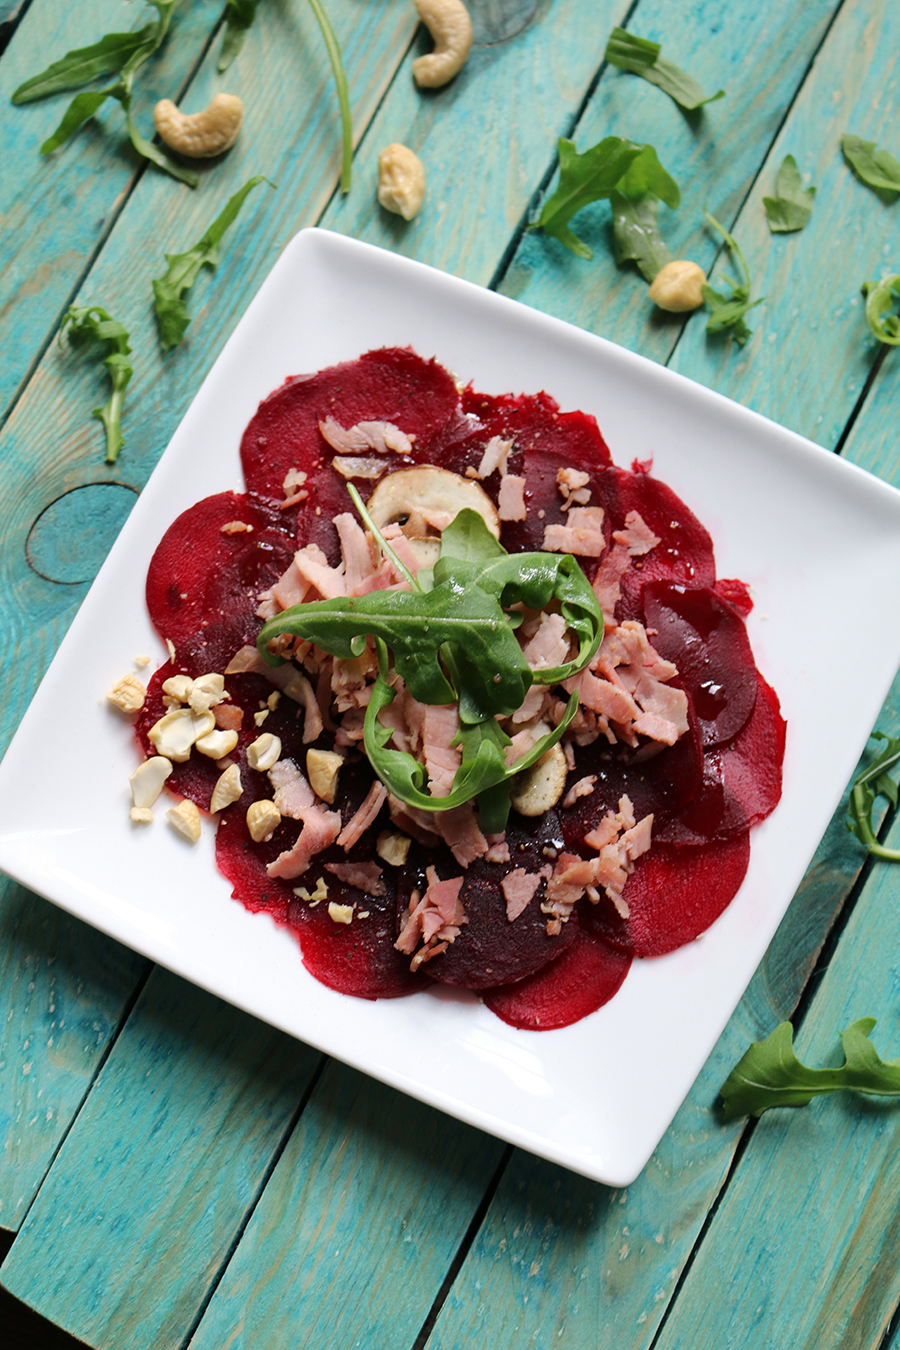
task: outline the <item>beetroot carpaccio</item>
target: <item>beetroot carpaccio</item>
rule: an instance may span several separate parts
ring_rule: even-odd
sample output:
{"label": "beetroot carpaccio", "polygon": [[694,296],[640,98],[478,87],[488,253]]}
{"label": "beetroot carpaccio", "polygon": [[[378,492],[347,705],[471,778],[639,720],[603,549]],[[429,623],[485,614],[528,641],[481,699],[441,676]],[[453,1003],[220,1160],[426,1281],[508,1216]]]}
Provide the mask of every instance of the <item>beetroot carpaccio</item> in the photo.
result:
{"label": "beetroot carpaccio", "polygon": [[[216,863],[239,901],[290,929],[312,976],[342,993],[367,998],[404,996],[438,981],[476,990],[495,1014],[515,1027],[540,1031],[564,1027],[595,1011],[618,991],[633,959],[661,955],[695,939],[722,913],[741,885],[749,860],[749,833],[779,802],[785,730],[776,696],[756,669],[744,624],[751,602],[743,582],[716,579],[712,539],[687,506],[643,464],[616,467],[593,417],[561,410],[547,393],[493,396],[459,388],[447,370],[407,349],[385,349],[286,383],[264,400],[242,437],[241,454],[246,490],[208,497],[174,521],[153,556],[147,582],[148,611],[172,658],[154,674],[135,729],[145,756],[166,755],[169,721],[188,735],[165,786],[217,820]],[[411,574],[432,566],[455,510],[474,501],[507,552],[572,553],[590,582],[606,623],[602,644],[587,667],[558,687],[534,682],[517,712],[500,720],[512,765],[563,719],[568,699],[578,693],[577,712],[547,760],[557,766],[555,787],[538,768],[516,778],[506,831],[482,833],[475,801],[437,812],[416,809],[387,792],[364,753],[363,724],[377,670],[372,645],[348,660],[296,638],[279,668],[266,666],[255,646],[264,621],[310,601],[409,588],[409,583],[362,525],[347,490],[351,482],[368,503],[389,497],[395,509],[378,524]],[[419,703],[393,670],[394,701],[379,714],[395,745],[423,763],[433,797],[447,795],[460,757],[458,708]],[[570,659],[572,634],[557,602],[540,611],[523,610],[516,636],[535,678]],[[442,470],[455,499],[397,496],[411,468]]]}

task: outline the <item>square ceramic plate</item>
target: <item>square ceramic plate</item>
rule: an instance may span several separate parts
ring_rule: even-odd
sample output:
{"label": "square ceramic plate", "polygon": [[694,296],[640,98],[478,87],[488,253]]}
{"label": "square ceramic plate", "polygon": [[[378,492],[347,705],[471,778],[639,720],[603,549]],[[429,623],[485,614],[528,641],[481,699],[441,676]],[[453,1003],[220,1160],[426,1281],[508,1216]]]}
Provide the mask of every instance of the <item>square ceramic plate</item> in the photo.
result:
{"label": "square ceramic plate", "polygon": [[[854,766],[900,661],[900,493],[803,439],[656,364],[495,294],[373,247],[310,229],[295,237],[250,306],[179,427],[78,614],[0,767],[0,867],[62,907],[223,998],[360,1069],[489,1132],[605,1183],[628,1185],[647,1162],[740,998],[794,893]],[[238,454],[241,432],[262,398],[289,376],[350,359],[372,347],[409,344],[489,393],[548,390],[564,407],[594,414],[618,464],[654,457],[655,472],[685,499],[714,536],[719,575],[751,582],[757,603],[748,625],[759,668],[778,693],[789,725],[782,804],[753,835],[749,872],[737,898],[700,941],[661,959],[635,963],[617,997],[593,1015],[567,1029],[538,1034],[509,1028],[466,993],[446,988],[374,1003],[336,994],[305,973],[294,938],[235,902],[214,865],[212,828],[192,850],[159,820],[149,829],[130,826],[127,777],[137,762],[129,726],[102,697],[142,652],[161,664],[166,655],[146,616],[142,589],[152,551],[174,516],[207,494],[243,487]],[[854,676],[854,699],[843,698],[844,662],[830,658],[851,614],[856,629],[880,634]],[[54,764],[54,811],[49,814],[41,797],[48,763]],[[67,728],[67,755],[59,757],[57,729]]]}

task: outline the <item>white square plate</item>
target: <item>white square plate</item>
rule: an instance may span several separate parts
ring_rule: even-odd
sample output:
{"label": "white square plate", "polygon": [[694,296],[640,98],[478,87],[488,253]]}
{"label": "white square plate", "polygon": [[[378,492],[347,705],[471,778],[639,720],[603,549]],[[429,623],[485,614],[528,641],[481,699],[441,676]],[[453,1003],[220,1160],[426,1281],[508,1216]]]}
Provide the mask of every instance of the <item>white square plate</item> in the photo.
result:
{"label": "white square plate", "polygon": [[[900,493],[785,429],[643,358],[488,291],[373,247],[322,231],[306,230],[293,239],[254,300],[185,416],[88,595],[0,766],[0,866],[29,887],[156,961],[281,1029],[412,1095],[522,1147],[605,1183],[628,1185],[646,1164],[750,980],[828,823],[900,663]],[[661,959],[636,962],[614,1000],[567,1030],[536,1033],[510,1029],[469,995],[446,988],[374,1003],[336,994],[305,973],[294,938],[235,902],[214,865],[212,828],[192,850],[161,822],[138,830],[129,825],[127,777],[137,762],[130,728],[102,697],[141,652],[166,659],[144,609],[144,581],[153,549],[175,516],[203,496],[243,485],[238,455],[241,432],[262,398],[292,374],[316,370],[379,346],[409,344],[489,393],[548,390],[564,407],[594,414],[618,464],[654,457],[655,473],[680,494],[713,534],[719,575],[750,581],[757,602],[748,626],[758,665],[777,692],[789,727],[782,804],[753,835],[750,868],[739,895],[702,940]],[[852,615],[854,630],[879,634],[854,672],[854,697],[846,699],[845,662],[835,654]],[[54,810],[45,808],[46,771],[52,763]],[[59,727],[66,727],[66,754],[57,750]]]}

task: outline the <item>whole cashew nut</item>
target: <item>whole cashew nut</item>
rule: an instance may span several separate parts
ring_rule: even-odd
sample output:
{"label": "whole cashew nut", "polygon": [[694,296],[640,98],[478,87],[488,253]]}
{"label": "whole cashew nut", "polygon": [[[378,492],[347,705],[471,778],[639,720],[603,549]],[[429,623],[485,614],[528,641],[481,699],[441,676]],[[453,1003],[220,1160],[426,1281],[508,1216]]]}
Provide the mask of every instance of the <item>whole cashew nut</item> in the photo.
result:
{"label": "whole cashew nut", "polygon": [[472,25],[467,9],[461,0],[415,0],[417,12],[435,40],[435,47],[432,53],[414,60],[412,68],[415,80],[420,87],[439,87],[449,82],[460,70],[468,57],[472,43]]}
{"label": "whole cashew nut", "polygon": [[379,178],[378,201],[386,210],[399,214],[407,221],[412,219],[422,206],[425,190],[425,173],[421,160],[407,147],[399,143],[392,143],[379,154],[378,162]]}
{"label": "whole cashew nut", "polygon": [[212,157],[222,153],[233,145],[241,129],[243,121],[243,102],[236,96],[221,93],[216,95],[204,111],[190,115],[182,114],[171,100],[165,99],[158,102],[154,109],[154,123],[161,138],[170,148],[187,157],[194,158]]}
{"label": "whole cashew nut", "polygon": [[687,260],[673,260],[664,266],[656,276],[648,291],[650,300],[664,310],[671,312],[684,312],[696,309],[703,304],[702,286],[706,283],[706,275],[702,268],[697,264]]}

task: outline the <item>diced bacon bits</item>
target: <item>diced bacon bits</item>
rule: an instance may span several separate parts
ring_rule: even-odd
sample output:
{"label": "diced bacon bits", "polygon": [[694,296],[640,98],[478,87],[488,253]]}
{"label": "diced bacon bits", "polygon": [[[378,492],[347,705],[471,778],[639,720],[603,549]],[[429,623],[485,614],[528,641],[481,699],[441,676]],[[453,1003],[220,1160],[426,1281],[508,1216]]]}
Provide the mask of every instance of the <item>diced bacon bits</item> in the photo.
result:
{"label": "diced bacon bits", "polygon": [[309,749],[306,756],[307,771],[312,789],[321,799],[329,804],[334,804],[339,773],[344,761],[342,756],[334,752],[314,749]]}
{"label": "diced bacon bits", "polygon": [[134,676],[130,674],[125,676],[114,685],[107,695],[107,700],[123,712],[128,714],[137,712],[143,707],[146,696],[146,690],[143,684]]}
{"label": "diced bacon bits", "polygon": [[139,809],[151,807],[158,798],[163,787],[173,768],[172,762],[167,758],[160,756],[154,756],[144,761],[129,778],[134,806]]}
{"label": "diced bacon bits", "polygon": [[169,809],[166,813],[166,817],[175,832],[192,844],[199,840],[201,832],[201,820],[198,808],[191,800],[183,799],[176,808]]}
{"label": "diced bacon bits", "polygon": [[563,807],[572,807],[579,798],[592,794],[598,777],[595,773],[580,778],[566,793],[562,800]]}
{"label": "diced bacon bits", "polygon": [[282,817],[274,802],[265,799],[252,803],[248,809],[246,817],[247,827],[252,839],[256,842],[268,842],[281,823]]}
{"label": "diced bacon bits", "polygon": [[240,798],[242,794],[242,785],[239,768],[236,764],[231,764],[219,777],[214,787],[210,802],[210,813],[214,814],[225,809]]}
{"label": "diced bacon bits", "polygon": [[[468,922],[459,895],[464,879],[460,877],[440,881],[434,868],[429,866],[426,872],[427,888],[420,900],[417,891],[412,892],[409,908],[403,917],[400,934],[394,945],[397,950],[412,956],[410,970],[415,971],[425,962],[441,954],[458,936],[462,925]],[[424,945],[416,951],[420,939]]]}
{"label": "diced bacon bits", "polygon": [[506,903],[507,922],[514,922],[531,901],[543,878],[540,874],[530,874],[520,867],[503,877],[500,884]]}
{"label": "diced bacon bits", "polygon": [[341,812],[327,812],[318,806],[301,810],[297,817],[302,823],[301,831],[292,848],[284,851],[266,868],[267,876],[290,880],[306,871],[312,857],[321,852],[335,842],[341,828]]}
{"label": "diced bacon bits", "polygon": [[270,733],[264,733],[247,747],[246,756],[249,767],[260,772],[266,772],[274,766],[280,757],[282,749],[282,743],[280,738]]}
{"label": "diced bacon bits", "polygon": [[349,851],[377,816],[387,797],[387,788],[377,780],[372,786],[359,809],[343,829],[337,839],[338,845]]}
{"label": "diced bacon bits", "polygon": [[351,886],[373,897],[380,897],[387,894],[387,888],[383,878],[382,869],[372,861],[361,863],[325,863],[325,870],[336,876],[345,885]]}
{"label": "diced bacon bits", "polygon": [[586,486],[590,480],[590,476],[587,472],[576,470],[571,467],[559,469],[557,476],[557,483],[563,498],[562,510],[567,511],[574,505],[585,505],[589,502],[591,494],[590,489]]}
{"label": "diced bacon bits", "polygon": [[405,864],[411,842],[409,837],[398,832],[384,831],[378,837],[376,843],[376,851],[381,858],[390,865],[396,867],[401,867]]}

